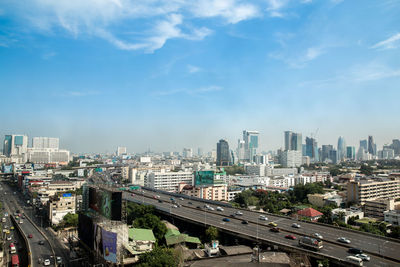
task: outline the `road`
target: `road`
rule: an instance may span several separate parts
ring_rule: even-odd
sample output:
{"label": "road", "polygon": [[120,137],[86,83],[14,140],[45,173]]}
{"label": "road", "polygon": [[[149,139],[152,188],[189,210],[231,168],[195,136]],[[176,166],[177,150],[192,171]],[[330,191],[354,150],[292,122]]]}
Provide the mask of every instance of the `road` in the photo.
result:
{"label": "road", "polygon": [[[29,234],[32,234],[32,238],[28,238],[29,243],[32,255],[32,267],[43,266],[43,265],[38,263],[39,259],[49,259],[51,262],[51,266],[54,266],[54,260],[52,256],[52,251],[50,245],[43,236],[35,227],[30,221],[26,219],[22,219],[23,223],[19,225],[27,238]],[[27,214],[27,210],[22,209],[23,203],[17,196],[14,190],[10,187],[3,182],[4,198],[9,208],[11,214],[18,210],[26,216]],[[43,241],[44,243],[43,245],[39,245],[39,241]]]}
{"label": "road", "polygon": [[[365,235],[362,233],[355,233],[326,226],[302,222],[300,230],[290,227],[297,220],[266,214],[268,221],[259,221],[259,213],[243,210],[243,215],[234,219],[229,217],[237,209],[224,207],[223,212],[205,210],[205,209],[200,210],[195,207],[199,206],[203,207],[205,203],[200,201],[185,198],[183,201],[177,200],[183,206],[180,208],[172,208],[170,201],[170,195],[157,193],[145,190],[145,195],[138,194],[132,195],[126,192],[124,194],[124,199],[131,201],[153,205],[158,209],[170,212],[173,215],[179,216],[192,221],[203,222],[207,225],[212,225],[224,229],[251,236],[255,239],[262,239],[296,247],[298,247],[297,240],[288,240],[283,237],[289,233],[293,233],[297,237],[304,235],[312,235],[315,233],[323,234],[324,248],[319,252],[326,256],[333,256],[342,259],[351,254],[347,253],[348,247],[356,247],[361,248],[367,252],[372,252],[377,254],[381,253],[396,260],[400,260],[400,254],[395,252],[400,250],[400,243]],[[399,266],[398,262],[371,255],[371,261],[365,264],[368,266]],[[281,233],[271,233],[267,224],[272,221],[276,222],[282,231]],[[352,243],[347,245],[337,242],[337,238],[342,236],[349,238]],[[152,198],[156,193],[163,201],[163,204]],[[222,218],[231,218],[231,222],[223,222]],[[242,220],[250,221],[248,225],[243,225]],[[217,205],[209,205],[215,208]]]}

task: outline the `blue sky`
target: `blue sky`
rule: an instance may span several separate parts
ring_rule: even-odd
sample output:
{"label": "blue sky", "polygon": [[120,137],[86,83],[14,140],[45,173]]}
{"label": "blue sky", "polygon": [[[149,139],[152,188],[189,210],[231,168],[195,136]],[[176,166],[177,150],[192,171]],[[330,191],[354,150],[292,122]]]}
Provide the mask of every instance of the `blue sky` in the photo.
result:
{"label": "blue sky", "polygon": [[257,0],[251,1],[229,0],[85,0],[27,0],[23,1],[1,0],[0,5],[0,77],[1,105],[0,134],[25,133],[31,136],[60,136],[62,146],[75,152],[112,151],[119,145],[126,145],[129,152],[180,150],[184,147],[212,149],[220,138],[226,138],[234,148],[243,129],[259,130],[261,150],[277,149],[283,145],[283,130],[292,130],[303,133],[303,137],[319,129],[317,137],[319,144],[337,144],[338,135],[343,135],[349,145],[358,145],[358,140],[373,134],[379,146],[399,137],[400,87],[400,1],[392,0],[341,0]]}

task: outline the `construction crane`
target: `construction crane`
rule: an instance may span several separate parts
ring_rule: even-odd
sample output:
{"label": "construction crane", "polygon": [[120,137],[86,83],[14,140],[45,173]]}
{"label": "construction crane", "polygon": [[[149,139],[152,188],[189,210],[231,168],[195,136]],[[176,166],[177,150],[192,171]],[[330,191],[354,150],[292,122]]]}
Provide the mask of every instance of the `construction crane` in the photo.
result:
{"label": "construction crane", "polygon": [[314,133],[311,133],[311,138],[312,138],[316,139],[319,129],[318,127]]}

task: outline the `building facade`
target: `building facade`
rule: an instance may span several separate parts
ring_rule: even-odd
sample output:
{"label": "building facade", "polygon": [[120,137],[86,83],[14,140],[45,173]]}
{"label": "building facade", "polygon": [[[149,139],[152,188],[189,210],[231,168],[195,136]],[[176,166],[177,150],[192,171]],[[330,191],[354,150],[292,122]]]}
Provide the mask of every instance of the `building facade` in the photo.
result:
{"label": "building facade", "polygon": [[400,198],[400,184],[398,180],[393,180],[386,178],[378,178],[373,180],[371,179],[365,179],[357,181],[352,181],[348,182],[347,187],[347,201],[357,203],[363,205],[366,201],[381,198]]}

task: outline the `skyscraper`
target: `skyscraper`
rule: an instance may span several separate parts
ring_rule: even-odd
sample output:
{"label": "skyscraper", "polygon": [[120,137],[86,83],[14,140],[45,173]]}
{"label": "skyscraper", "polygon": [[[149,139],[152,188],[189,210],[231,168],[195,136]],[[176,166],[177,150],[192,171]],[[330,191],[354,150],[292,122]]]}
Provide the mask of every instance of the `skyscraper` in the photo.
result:
{"label": "skyscraper", "polygon": [[338,139],[337,152],[338,159],[339,161],[343,161],[346,157],[346,145],[344,137],[340,136]]}
{"label": "skyscraper", "polygon": [[247,161],[252,162],[253,158],[253,156],[257,154],[257,150],[259,141],[258,139],[259,133],[258,131],[249,131],[245,130],[243,131],[244,149],[245,154],[244,156],[244,160]]}
{"label": "skyscraper", "polygon": [[285,140],[285,151],[294,150],[298,151],[302,151],[302,134],[300,133],[295,133],[291,131],[286,131],[284,132]]}
{"label": "skyscraper", "polygon": [[354,160],[356,155],[356,151],[354,146],[347,146],[346,151],[346,158],[352,160]]}
{"label": "skyscraper", "polygon": [[227,166],[231,165],[230,154],[229,146],[227,141],[223,139],[221,139],[217,144],[217,156],[216,165],[219,166]]}
{"label": "skyscraper", "polygon": [[22,156],[26,154],[27,153],[28,141],[28,137],[25,135],[6,135],[5,137],[3,149],[3,154],[8,157],[13,156]]}
{"label": "skyscraper", "polygon": [[360,140],[360,148],[364,149],[367,153],[368,150],[368,144],[367,140]]}
{"label": "skyscraper", "polygon": [[331,152],[333,150],[333,146],[331,145],[322,145],[321,157],[321,161],[323,162],[327,162],[325,161],[330,160]]}
{"label": "skyscraper", "polygon": [[373,139],[373,136],[368,136],[368,151],[370,154],[375,156],[376,154],[376,146]]}
{"label": "skyscraper", "polygon": [[317,162],[319,161],[318,148],[317,142],[314,138],[306,137],[306,156],[309,156],[312,162]]}

